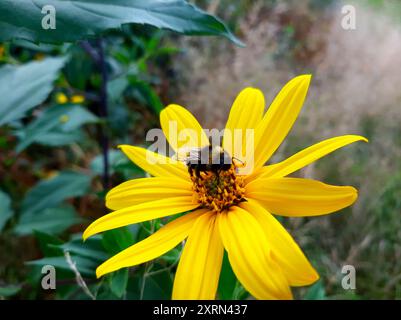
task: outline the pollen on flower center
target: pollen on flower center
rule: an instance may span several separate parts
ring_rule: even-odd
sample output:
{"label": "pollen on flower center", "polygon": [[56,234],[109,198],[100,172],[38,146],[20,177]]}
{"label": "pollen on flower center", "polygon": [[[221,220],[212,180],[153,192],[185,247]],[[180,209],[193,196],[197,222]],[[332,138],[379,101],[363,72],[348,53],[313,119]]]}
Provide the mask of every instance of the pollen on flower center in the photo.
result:
{"label": "pollen on flower center", "polygon": [[217,213],[227,209],[231,206],[237,204],[243,200],[244,191],[244,182],[242,177],[236,174],[236,167],[234,164],[227,170],[217,172],[206,171],[208,172],[200,172],[199,177],[195,173],[190,176],[193,183],[193,188],[197,195],[198,202],[204,207],[212,210]]}

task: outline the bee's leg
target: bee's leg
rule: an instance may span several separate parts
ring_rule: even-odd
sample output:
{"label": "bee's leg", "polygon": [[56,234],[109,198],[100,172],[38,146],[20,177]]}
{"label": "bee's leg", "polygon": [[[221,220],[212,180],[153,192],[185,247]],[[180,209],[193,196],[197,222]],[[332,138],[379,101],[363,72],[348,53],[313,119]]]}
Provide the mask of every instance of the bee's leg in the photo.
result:
{"label": "bee's leg", "polygon": [[215,179],[218,185],[220,184],[220,170],[217,168],[213,170],[214,176],[215,174]]}
{"label": "bee's leg", "polygon": [[199,180],[201,178],[200,171],[199,167],[196,167],[195,170],[196,176]]}
{"label": "bee's leg", "polygon": [[192,166],[189,165],[188,167],[188,171],[190,175],[191,178],[193,175],[193,170]]}

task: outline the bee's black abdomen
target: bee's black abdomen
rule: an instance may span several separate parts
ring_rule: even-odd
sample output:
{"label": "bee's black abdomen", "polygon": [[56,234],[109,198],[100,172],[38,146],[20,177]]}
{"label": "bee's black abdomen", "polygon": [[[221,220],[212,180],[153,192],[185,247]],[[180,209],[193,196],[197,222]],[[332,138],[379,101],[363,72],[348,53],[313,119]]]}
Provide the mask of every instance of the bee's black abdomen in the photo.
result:
{"label": "bee's black abdomen", "polygon": [[232,159],[230,155],[226,152],[221,152],[217,153],[212,151],[214,150],[211,145],[199,150],[199,153],[197,157],[191,157],[187,162],[188,170],[191,176],[193,176],[194,171],[197,177],[199,177],[201,172],[213,172],[217,174],[221,171],[227,171],[231,168],[232,164]]}
{"label": "bee's black abdomen", "polygon": [[216,172],[219,171],[227,171],[231,168],[231,164],[211,164],[210,166],[212,171]]}

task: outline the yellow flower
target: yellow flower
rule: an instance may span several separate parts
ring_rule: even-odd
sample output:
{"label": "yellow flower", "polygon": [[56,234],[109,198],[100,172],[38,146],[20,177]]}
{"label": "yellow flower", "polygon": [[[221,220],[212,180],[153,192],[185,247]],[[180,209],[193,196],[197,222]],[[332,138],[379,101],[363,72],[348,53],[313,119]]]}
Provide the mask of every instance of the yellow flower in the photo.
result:
{"label": "yellow flower", "polygon": [[[291,286],[307,286],[320,278],[297,244],[271,213],[290,217],[313,216],[331,213],[353,204],[357,197],[357,190],[350,186],[332,186],[314,180],[286,177],[292,173],[339,148],[360,140],[367,141],[364,137],[352,135],[341,136],[322,141],[278,163],[264,166],[285,138],[301,110],[311,79],[311,75],[301,75],[286,83],[264,115],[265,102],[262,92],[253,88],[245,88],[234,101],[225,129],[254,129],[254,170],[246,176],[236,175],[237,169],[234,164],[230,170],[220,172],[216,184],[210,183],[217,180],[212,173],[204,172],[199,175],[191,175],[185,164],[138,147],[124,145],[120,148],[130,159],[154,177],[131,180],[116,187],[107,194],[106,205],[115,211],[93,222],[84,233],[84,239],[103,231],[184,212],[189,212],[167,224],[150,236],[119,253],[99,266],[96,271],[98,277],[121,268],[136,265],[157,258],[187,239],[177,268],[172,295],[173,299],[215,299],[224,250],[226,250],[233,270],[240,282],[257,299],[292,299]],[[160,116],[162,128],[173,149],[177,151],[184,145],[176,136],[169,136],[171,123],[177,123],[178,131],[192,129],[195,135],[188,140],[195,146],[209,145],[208,139],[198,122],[186,109],[176,105],[170,105],[163,110]],[[233,141],[224,135],[222,147],[226,150],[231,148]],[[171,160],[156,163],[149,160]]]}
{"label": "yellow flower", "polygon": [[60,92],[56,94],[56,102],[59,104],[66,104],[68,102],[68,98],[64,93]]}
{"label": "yellow flower", "polygon": [[71,98],[71,102],[74,103],[79,104],[84,102],[85,101],[85,97],[82,95],[73,95]]}

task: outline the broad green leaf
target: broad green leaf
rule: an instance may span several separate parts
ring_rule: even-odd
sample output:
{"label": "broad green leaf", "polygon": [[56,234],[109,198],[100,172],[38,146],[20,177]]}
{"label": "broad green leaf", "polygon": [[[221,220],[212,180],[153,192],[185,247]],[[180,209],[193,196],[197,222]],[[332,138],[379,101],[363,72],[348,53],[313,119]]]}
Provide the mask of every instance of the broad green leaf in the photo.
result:
{"label": "broad green leaf", "polygon": [[[109,170],[110,174],[114,173],[116,168],[121,164],[124,164],[130,161],[128,160],[127,162],[127,158],[121,151],[117,150],[109,150],[108,154],[109,160]],[[104,167],[103,156],[102,154],[95,156],[91,162],[90,167],[93,172],[99,175],[102,175],[104,171]]]}
{"label": "broad green leaf", "polygon": [[16,234],[21,235],[25,235],[33,233],[35,231],[40,231],[52,234],[57,234],[63,231],[69,227],[75,224],[82,222],[82,220],[78,215],[73,207],[69,206],[63,206],[61,207],[49,208],[42,210],[39,212],[29,212],[21,216],[20,220],[14,230]]}
{"label": "broad green leaf", "polygon": [[[82,276],[86,276],[95,277],[95,271],[97,266],[97,262],[87,258],[78,256],[71,254],[72,261],[75,263],[78,270]],[[48,257],[37,260],[26,262],[27,265],[39,266],[41,267],[45,265],[51,265],[58,269],[67,270],[73,272],[67,262],[65,256],[61,256],[57,257]]]}
{"label": "broad green leaf", "polygon": [[166,272],[161,272],[156,274],[152,276],[145,277],[146,280],[144,289],[144,293],[142,298],[146,300],[163,299],[170,299],[173,285],[173,280],[172,276],[168,270],[164,271]]}
{"label": "broad green leaf", "polygon": [[165,254],[159,257],[160,260],[163,260],[170,264],[177,263],[179,260],[181,254],[182,248],[183,247],[177,247],[169,251]]}
{"label": "broad green leaf", "polygon": [[0,297],[8,297],[12,296],[16,294],[21,290],[21,286],[19,285],[8,285],[6,286],[0,286]]}
{"label": "broad green leaf", "polygon": [[57,45],[47,44],[40,43],[38,44],[33,43],[26,40],[16,40],[12,42],[13,45],[35,51],[40,52],[51,54],[52,52],[53,51],[57,49]]}
{"label": "broad green leaf", "polygon": [[229,300],[234,299],[235,293],[234,295],[237,282],[237,279],[233,271],[229,262],[228,257],[226,252],[224,252],[224,255],[222,267],[220,275],[218,290],[218,298],[222,300]]}
{"label": "broad green leaf", "polygon": [[62,254],[63,254],[63,250],[56,246],[62,245],[63,244],[62,240],[55,236],[51,234],[44,232],[35,230],[33,233],[35,237],[38,242],[40,249],[43,254],[48,257],[53,256],[58,256]]}
{"label": "broad green leaf", "polygon": [[85,124],[89,123],[93,123],[99,121],[99,118],[85,108],[79,105],[62,105],[67,108],[65,115],[69,118],[61,121],[60,130],[66,132],[70,132],[76,130]]}
{"label": "broad green leaf", "polygon": [[20,141],[16,147],[17,153],[22,151],[31,144],[42,134],[47,132],[61,124],[61,120],[63,115],[65,111],[63,106],[57,106],[57,108],[51,108],[47,110],[37,119],[27,126],[27,128],[17,133],[19,137]]}
{"label": "broad green leaf", "polygon": [[114,102],[119,100],[123,94],[126,88],[128,87],[129,83],[126,77],[125,76],[121,76],[108,82],[107,87],[107,92],[109,100]]}
{"label": "broad green leaf", "polygon": [[[122,25],[131,23],[152,25],[158,28],[162,28],[189,35],[214,35],[223,36],[240,45],[242,44],[229,30],[221,20],[209,14],[184,0],[75,0],[71,1],[57,0],[1,0],[0,5],[0,41],[7,41],[13,39],[24,39],[34,42],[43,42],[50,43],[71,42],[100,34],[109,29],[121,28]],[[47,25],[51,18],[52,9],[54,11],[55,29],[43,29],[43,22]],[[54,7],[50,10],[45,11],[50,6]],[[43,7],[45,13],[41,14]]]}
{"label": "broad green leaf", "polygon": [[68,251],[77,255],[91,259],[99,263],[106,260],[111,256],[105,252],[101,242],[101,237],[94,237],[89,239],[84,242],[82,240],[82,235],[79,235],[79,237],[61,245],[56,246],[64,251]]}
{"label": "broad green leaf", "polygon": [[74,88],[84,91],[87,89],[86,86],[87,82],[97,71],[97,66],[95,61],[86,53],[82,47],[76,45],[68,46],[68,54],[70,58],[63,69],[63,74],[70,85]]}
{"label": "broad green leaf", "polygon": [[54,134],[58,137],[64,133],[74,133],[84,124],[98,121],[98,118],[80,105],[68,104],[63,105],[56,105],[47,109],[36,119],[29,124],[25,129],[18,132],[18,134],[20,141],[16,148],[16,152],[20,152],[34,142],[42,142],[46,143],[46,137],[50,138],[50,142],[56,138],[51,136]]}
{"label": "broad green leaf", "polygon": [[[48,58],[38,62],[32,62],[19,66],[6,65],[0,69],[0,126],[21,118],[30,110],[44,101],[52,89],[52,85],[57,76],[59,71],[63,66],[65,62],[65,58]],[[2,12],[3,1],[0,4],[0,16]],[[7,5],[13,7],[13,3]],[[3,24],[2,18],[0,24]],[[4,31],[3,29],[0,33]]]}
{"label": "broad green leaf", "polygon": [[51,147],[60,146],[64,146],[83,141],[87,137],[80,128],[74,131],[68,132],[64,132],[57,128],[47,132],[43,133],[36,137],[34,142],[42,145]]}
{"label": "broad green leaf", "polygon": [[115,172],[121,174],[124,180],[128,180],[136,178],[140,178],[145,177],[145,174],[143,170],[130,161],[126,162],[121,161],[117,164],[115,168]]}
{"label": "broad green leaf", "polygon": [[8,194],[7,194],[0,190],[0,231],[2,230],[9,219],[13,214],[13,212],[11,208],[11,200]]}
{"label": "broad green leaf", "polygon": [[28,192],[22,203],[22,214],[38,212],[47,208],[51,208],[56,206],[66,199],[81,196],[85,194],[89,188],[91,180],[89,176],[81,173],[70,171],[63,171],[56,176],[48,180],[42,180]]}
{"label": "broad green leaf", "polygon": [[102,243],[105,250],[111,254],[116,254],[134,244],[134,239],[132,233],[126,227],[116,229],[107,231],[102,234]]}
{"label": "broad green leaf", "polygon": [[121,298],[124,294],[126,290],[128,282],[128,270],[129,269],[126,268],[119,270],[110,274],[108,278],[110,289],[114,295],[115,294],[117,297]]}
{"label": "broad green leaf", "polygon": [[132,91],[135,98],[139,101],[148,106],[157,114],[158,114],[163,110],[164,106],[162,102],[152,87],[147,83],[143,81],[134,80],[130,79],[130,83],[132,86]]}

